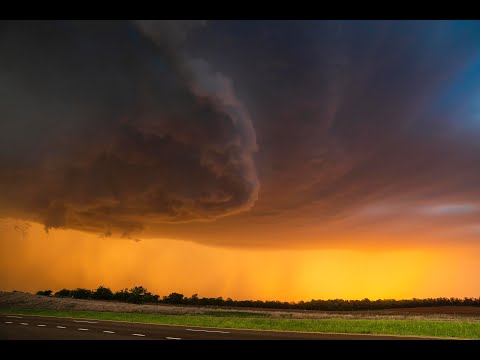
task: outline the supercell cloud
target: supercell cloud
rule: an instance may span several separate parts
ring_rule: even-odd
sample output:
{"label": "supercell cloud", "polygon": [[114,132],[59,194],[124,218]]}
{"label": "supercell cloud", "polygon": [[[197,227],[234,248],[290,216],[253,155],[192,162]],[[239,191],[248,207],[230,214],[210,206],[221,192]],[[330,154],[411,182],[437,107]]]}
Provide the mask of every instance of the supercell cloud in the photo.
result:
{"label": "supercell cloud", "polygon": [[64,227],[104,233],[118,232],[127,236],[142,229],[145,223],[208,220],[248,210],[256,201],[259,185],[253,160],[257,147],[253,125],[247,110],[235,93],[231,79],[218,72],[203,59],[190,58],[182,46],[190,30],[203,24],[162,22],[2,22],[0,29],[0,168],[0,205],[2,214],[42,222],[46,229]]}
{"label": "supercell cloud", "polygon": [[480,205],[480,132],[479,123],[480,85],[480,24],[467,21],[198,21],[68,22],[0,22],[0,215],[41,222],[47,228],[72,228],[106,234],[179,238],[215,244],[272,246],[306,244],[337,246],[345,242],[367,238],[374,242],[439,241],[444,238],[478,240]]}

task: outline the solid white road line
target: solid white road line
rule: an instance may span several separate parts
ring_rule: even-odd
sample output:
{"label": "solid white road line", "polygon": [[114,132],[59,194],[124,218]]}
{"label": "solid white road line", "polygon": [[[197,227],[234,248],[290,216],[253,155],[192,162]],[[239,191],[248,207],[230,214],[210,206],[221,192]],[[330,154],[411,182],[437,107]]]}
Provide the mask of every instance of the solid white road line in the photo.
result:
{"label": "solid white road line", "polygon": [[61,326],[55,326],[60,329],[64,329],[67,327]]}
{"label": "solid white road line", "polygon": [[84,331],[88,331],[89,329],[82,328],[78,328],[77,330]]}
{"label": "solid white road line", "polygon": [[46,327],[46,325],[42,324],[40,324],[36,326],[40,327]]}
{"label": "solid white road line", "polygon": [[215,330],[211,330],[195,329],[185,329],[188,331],[200,332],[215,333],[220,333],[229,334],[230,332]]}
{"label": "solid white road line", "polygon": [[28,325],[28,323],[19,323],[22,325]]}
{"label": "solid white road line", "polygon": [[135,333],[131,335],[136,336],[144,337],[146,335],[142,334],[139,334]]}
{"label": "solid white road line", "polygon": [[116,332],[106,330],[102,332],[107,333],[113,334]]}
{"label": "solid white road line", "polygon": [[91,321],[77,320],[72,320],[75,322],[80,323],[84,323],[97,324],[98,322]]}
{"label": "solid white road line", "polygon": [[14,322],[9,321],[5,321],[6,324],[11,324]]}
{"label": "solid white road line", "polygon": [[166,339],[173,340],[181,340],[181,338],[171,337],[166,337]]}
{"label": "solid white road line", "polygon": [[22,318],[24,317],[16,316],[7,316],[5,317],[12,318]]}

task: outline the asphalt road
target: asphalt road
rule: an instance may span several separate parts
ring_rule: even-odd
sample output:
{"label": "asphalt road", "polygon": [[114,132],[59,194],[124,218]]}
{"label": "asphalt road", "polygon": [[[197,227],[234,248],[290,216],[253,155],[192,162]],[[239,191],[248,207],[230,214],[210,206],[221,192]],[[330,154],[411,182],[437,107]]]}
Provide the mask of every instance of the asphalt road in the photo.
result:
{"label": "asphalt road", "polygon": [[14,340],[99,340],[346,340],[379,340],[424,339],[426,338],[343,334],[331,334],[276,331],[265,331],[226,329],[163,325],[97,320],[16,315],[0,315],[0,339],[5,340],[9,339]]}

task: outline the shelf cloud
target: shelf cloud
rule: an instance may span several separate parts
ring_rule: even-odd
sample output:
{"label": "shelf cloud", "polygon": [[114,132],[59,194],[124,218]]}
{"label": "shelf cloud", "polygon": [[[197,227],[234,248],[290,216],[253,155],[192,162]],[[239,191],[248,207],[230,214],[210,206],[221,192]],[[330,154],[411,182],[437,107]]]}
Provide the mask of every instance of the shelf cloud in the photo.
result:
{"label": "shelf cloud", "polygon": [[379,243],[417,241],[434,242],[445,237],[476,240],[480,205],[480,149],[478,121],[480,90],[479,23],[474,21],[425,22],[421,21],[116,21],[87,21],[3,22],[0,28],[0,215],[42,223],[46,229],[63,228],[132,238],[169,237],[219,245],[246,246],[338,246],[366,238]]}
{"label": "shelf cloud", "polygon": [[126,235],[140,231],[149,222],[183,222],[212,219],[245,211],[251,208],[257,199],[259,184],[253,159],[257,147],[254,128],[247,109],[236,95],[232,79],[218,72],[203,59],[188,58],[182,47],[184,39],[194,24],[170,22],[8,22],[2,24],[0,43],[2,54],[0,65],[1,120],[0,125],[0,182],[1,212],[23,218],[42,222],[46,228],[74,228],[110,234],[114,231]]}

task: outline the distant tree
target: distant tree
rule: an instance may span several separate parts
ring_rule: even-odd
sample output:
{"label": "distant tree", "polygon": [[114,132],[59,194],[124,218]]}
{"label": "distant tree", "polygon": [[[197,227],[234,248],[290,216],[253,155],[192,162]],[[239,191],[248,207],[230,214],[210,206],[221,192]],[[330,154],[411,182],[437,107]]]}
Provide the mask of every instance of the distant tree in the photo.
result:
{"label": "distant tree", "polygon": [[113,292],[108,288],[101,286],[100,286],[92,293],[92,297],[93,299],[106,300],[111,300],[113,297]]}
{"label": "distant tree", "polygon": [[35,294],[38,295],[46,296],[50,297],[52,293],[52,290],[47,290],[43,291],[39,291]]}
{"label": "distant tree", "polygon": [[166,297],[164,297],[164,302],[172,304],[181,304],[184,297],[184,296],[185,295],[174,292],[175,293],[172,293]]}
{"label": "distant tree", "polygon": [[147,291],[147,289],[142,286],[136,286],[132,288],[131,287],[130,291],[132,294],[140,296],[144,295]]}
{"label": "distant tree", "polygon": [[154,295],[146,289],[144,287],[140,286],[141,290],[140,288],[138,291],[141,295],[140,294],[140,299],[141,303],[148,303],[157,302],[159,297],[161,296],[157,295]]}
{"label": "distant tree", "polygon": [[126,288],[124,289],[123,289],[114,293],[113,296],[113,300],[121,301],[125,302],[129,301],[130,295],[130,294],[127,288]]}
{"label": "distant tree", "polygon": [[147,289],[142,286],[136,286],[132,288],[131,287],[130,292],[129,301],[138,304],[147,302],[151,300],[152,294],[147,291]]}
{"label": "distant tree", "polygon": [[139,297],[140,303],[147,303],[158,302],[159,295],[155,295],[148,291],[147,290],[147,289],[142,287],[138,287],[138,289],[133,290],[132,293],[135,294],[139,294]]}
{"label": "distant tree", "polygon": [[[209,306],[229,306],[255,308],[290,309],[332,311],[355,311],[389,309],[421,307],[448,306],[480,306],[480,298],[433,298],[419,299],[415,298],[398,300],[394,299],[383,299],[371,300],[367,298],[360,300],[351,300],[337,299],[301,301],[297,302],[264,301],[258,300],[234,300],[230,298],[224,299],[222,297],[212,298],[199,298],[197,294],[193,294],[190,298],[186,297],[182,294],[175,292],[159,300],[159,295],[155,295],[149,292],[142,286],[136,286],[130,289],[126,288],[114,293],[108,288],[101,286],[93,291],[87,289],[79,288],[74,290],[62,289],[54,294],[55,297],[71,297],[81,299],[93,299],[112,300],[135,303],[139,304],[144,303],[156,303],[160,302],[174,304]],[[39,291],[35,294],[45,296],[52,296],[52,290],[47,290],[43,291]]]}
{"label": "distant tree", "polygon": [[55,297],[71,297],[71,291],[67,289],[63,289],[59,291],[54,294]]}
{"label": "distant tree", "polygon": [[224,305],[225,301],[224,301],[223,297],[219,297],[214,300],[214,304],[217,305],[221,306]]}
{"label": "distant tree", "polygon": [[197,295],[196,293],[192,295],[190,299],[186,298],[184,299],[184,303],[185,302],[192,305],[197,305],[199,302],[198,293]]}
{"label": "distant tree", "polygon": [[82,299],[87,299],[92,298],[92,291],[87,289],[82,288],[78,288],[76,289],[71,291],[71,295],[73,298]]}

